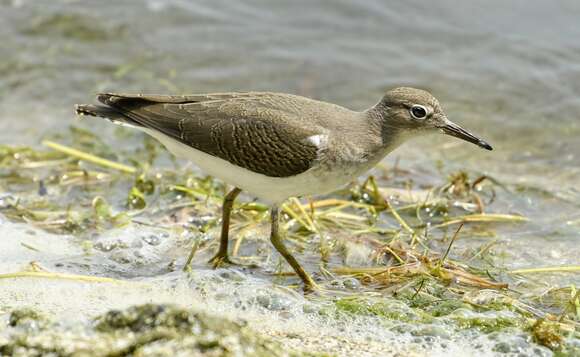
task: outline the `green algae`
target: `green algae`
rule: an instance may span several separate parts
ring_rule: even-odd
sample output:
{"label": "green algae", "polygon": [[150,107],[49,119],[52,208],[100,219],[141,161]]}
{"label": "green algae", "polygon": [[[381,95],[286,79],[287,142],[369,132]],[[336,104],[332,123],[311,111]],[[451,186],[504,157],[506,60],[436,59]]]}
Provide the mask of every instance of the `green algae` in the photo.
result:
{"label": "green algae", "polygon": [[559,349],[554,351],[554,357],[575,357],[580,356],[580,348],[579,344],[574,346],[569,344],[562,345]]}
{"label": "green algae", "polygon": [[96,225],[100,230],[104,230],[108,228],[116,228],[124,226],[130,224],[130,218],[125,212],[121,212],[117,214],[114,214],[110,205],[104,198],[100,196],[96,196],[92,201],[92,205],[94,212],[94,218]]}
{"label": "green algae", "polygon": [[552,321],[548,321],[544,319],[538,319],[530,328],[532,335],[533,339],[538,343],[547,347],[554,350],[558,350],[562,347],[564,340],[562,329],[560,324],[556,322]]}
{"label": "green algae", "polygon": [[[217,356],[315,356],[315,354],[289,350],[272,341],[258,335],[242,322],[237,322],[171,305],[161,305],[147,304],[109,312],[97,317],[90,326],[78,326],[74,329],[65,329],[57,324],[51,324],[38,313],[31,310],[13,311],[10,318],[11,338],[0,335],[0,355],[10,355],[43,356],[47,355],[70,356],[97,356],[192,355]],[[42,321],[44,328],[31,330],[18,328],[28,321]]]}
{"label": "green algae", "polygon": [[426,322],[430,319],[428,315],[415,311],[404,303],[400,301],[389,299],[374,300],[362,298],[344,298],[336,301],[335,306],[339,312],[341,312],[353,315],[374,316],[382,318],[404,322]]}
{"label": "green algae", "polygon": [[425,311],[432,316],[439,317],[446,316],[460,309],[466,309],[470,310],[474,308],[470,305],[460,300],[452,299],[446,300],[440,300],[432,303],[424,307]]}
{"label": "green algae", "polygon": [[49,317],[45,314],[33,309],[29,308],[23,308],[11,311],[9,316],[7,325],[13,328],[25,329],[27,331],[33,331],[46,328],[51,322]]}
{"label": "green algae", "polygon": [[475,328],[485,333],[497,332],[507,328],[516,327],[520,327],[524,322],[519,316],[514,313],[507,311],[497,311],[475,312],[469,309],[460,308],[447,315],[447,317],[457,324],[460,328],[469,329]]}
{"label": "green algae", "polygon": [[526,323],[525,319],[513,312],[506,310],[481,309],[475,310],[472,306],[457,300],[442,301],[438,306],[426,308],[413,308],[403,301],[386,298],[379,299],[359,298],[345,298],[335,301],[337,311],[355,316],[374,316],[384,319],[407,323],[426,324],[438,321],[448,324],[457,329],[477,329],[484,333],[491,333],[514,327],[523,328]]}

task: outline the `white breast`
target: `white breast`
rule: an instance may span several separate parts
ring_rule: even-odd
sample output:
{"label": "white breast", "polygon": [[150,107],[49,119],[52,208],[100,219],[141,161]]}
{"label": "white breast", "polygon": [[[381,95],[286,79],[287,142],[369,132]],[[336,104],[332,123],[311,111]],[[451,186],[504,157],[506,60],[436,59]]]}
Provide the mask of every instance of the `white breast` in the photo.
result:
{"label": "white breast", "polygon": [[346,184],[360,174],[357,169],[330,171],[315,167],[298,175],[280,178],[263,175],[232,164],[227,161],[195,149],[159,132],[144,128],[139,128],[158,140],[171,152],[175,155],[190,160],[206,173],[237,187],[269,203],[279,203],[292,196],[312,195],[328,193]]}

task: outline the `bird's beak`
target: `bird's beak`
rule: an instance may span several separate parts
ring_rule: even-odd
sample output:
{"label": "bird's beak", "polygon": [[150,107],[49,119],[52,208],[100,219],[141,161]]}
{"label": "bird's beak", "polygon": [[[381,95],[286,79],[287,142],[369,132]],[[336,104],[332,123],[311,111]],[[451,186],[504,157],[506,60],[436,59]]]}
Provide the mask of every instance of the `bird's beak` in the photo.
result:
{"label": "bird's beak", "polygon": [[470,133],[458,125],[446,119],[443,125],[437,127],[443,132],[448,135],[456,137],[479,146],[480,147],[489,150],[493,150],[492,146],[483,140]]}

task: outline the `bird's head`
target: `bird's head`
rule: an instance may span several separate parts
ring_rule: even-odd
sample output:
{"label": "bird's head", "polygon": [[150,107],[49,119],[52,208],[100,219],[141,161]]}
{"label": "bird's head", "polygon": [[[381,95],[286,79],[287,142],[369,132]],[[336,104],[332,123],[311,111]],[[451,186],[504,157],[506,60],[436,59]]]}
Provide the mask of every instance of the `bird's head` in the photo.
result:
{"label": "bird's head", "polygon": [[398,87],[387,92],[375,108],[379,111],[383,120],[383,125],[387,131],[391,128],[395,128],[413,134],[417,134],[436,131],[459,138],[477,145],[488,150],[492,150],[492,147],[486,142],[467,131],[449,120],[443,111],[437,99],[428,92],[423,90],[406,87]]}

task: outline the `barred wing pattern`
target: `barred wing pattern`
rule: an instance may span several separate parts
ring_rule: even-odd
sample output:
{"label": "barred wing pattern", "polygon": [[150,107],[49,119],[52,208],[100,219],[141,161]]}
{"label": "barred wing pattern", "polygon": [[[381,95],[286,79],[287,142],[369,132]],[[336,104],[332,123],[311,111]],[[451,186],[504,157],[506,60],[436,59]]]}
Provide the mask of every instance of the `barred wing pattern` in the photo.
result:
{"label": "barred wing pattern", "polygon": [[317,158],[318,148],[309,138],[321,133],[315,125],[306,125],[307,121],[296,117],[300,104],[301,97],[291,97],[279,95],[275,93],[233,93],[181,96],[134,95],[114,94],[109,93],[98,95],[99,101],[118,111],[131,124],[156,130],[198,150],[220,158],[257,173],[272,177],[285,177],[297,175],[309,169]]}

